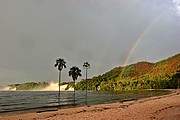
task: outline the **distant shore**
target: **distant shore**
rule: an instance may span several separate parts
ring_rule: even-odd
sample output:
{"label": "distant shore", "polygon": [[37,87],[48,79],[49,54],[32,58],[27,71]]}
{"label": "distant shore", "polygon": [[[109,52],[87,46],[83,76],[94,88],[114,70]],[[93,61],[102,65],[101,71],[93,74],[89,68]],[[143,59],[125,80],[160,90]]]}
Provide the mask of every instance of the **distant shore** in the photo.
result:
{"label": "distant shore", "polygon": [[0,120],[93,120],[110,120],[108,119],[115,120],[130,120],[134,119],[141,120],[153,120],[151,119],[158,120],[160,119],[165,120],[173,120],[180,119],[180,90],[172,90],[172,93],[168,95],[159,96],[147,98],[143,98],[138,100],[123,102],[107,104],[94,105],[82,107],[75,108],[61,109],[57,110],[53,109],[49,109],[48,111],[44,111],[31,113],[27,113],[15,115],[0,116]]}

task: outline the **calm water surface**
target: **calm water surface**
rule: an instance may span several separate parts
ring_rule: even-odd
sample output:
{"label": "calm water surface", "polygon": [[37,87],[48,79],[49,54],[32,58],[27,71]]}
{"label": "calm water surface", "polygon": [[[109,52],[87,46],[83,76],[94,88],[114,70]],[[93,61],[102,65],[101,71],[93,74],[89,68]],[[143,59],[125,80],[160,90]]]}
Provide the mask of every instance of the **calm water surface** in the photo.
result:
{"label": "calm water surface", "polygon": [[147,90],[140,90],[136,91],[128,91],[116,93],[112,92],[106,92],[88,91],[88,95],[86,100],[85,91],[76,91],[76,93],[75,102],[73,97],[74,93],[70,91],[61,92],[61,97],[59,102],[58,97],[58,92],[50,91],[0,91],[0,114],[5,113],[11,112],[28,110],[33,109],[54,108],[67,108],[75,106],[73,105],[80,106],[96,104],[108,103],[125,101],[130,100],[138,99],[140,98],[153,96],[166,94],[170,93],[168,91],[158,90],[151,90],[153,91]]}

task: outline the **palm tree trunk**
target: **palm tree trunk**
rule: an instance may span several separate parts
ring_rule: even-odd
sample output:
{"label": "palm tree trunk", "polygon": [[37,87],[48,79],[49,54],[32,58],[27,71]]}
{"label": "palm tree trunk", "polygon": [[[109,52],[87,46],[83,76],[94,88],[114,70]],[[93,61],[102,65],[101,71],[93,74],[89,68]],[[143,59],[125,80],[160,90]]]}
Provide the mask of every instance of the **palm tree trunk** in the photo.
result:
{"label": "palm tree trunk", "polygon": [[87,104],[87,67],[86,70],[86,103],[84,104]]}
{"label": "palm tree trunk", "polygon": [[74,106],[75,104],[75,79],[74,82],[74,97],[73,95],[74,99]]}
{"label": "palm tree trunk", "polygon": [[60,89],[61,77],[61,71],[59,71],[59,94],[58,95],[60,100]]}
{"label": "palm tree trunk", "polygon": [[86,69],[86,98],[87,96],[87,67]]}

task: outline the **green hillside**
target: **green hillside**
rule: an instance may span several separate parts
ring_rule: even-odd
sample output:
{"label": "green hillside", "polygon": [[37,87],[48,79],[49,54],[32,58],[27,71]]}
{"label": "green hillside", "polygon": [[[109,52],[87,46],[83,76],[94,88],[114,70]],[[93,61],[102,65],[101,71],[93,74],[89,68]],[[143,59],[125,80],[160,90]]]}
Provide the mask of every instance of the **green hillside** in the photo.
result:
{"label": "green hillside", "polygon": [[12,88],[10,89],[16,88],[16,90],[39,90],[48,86],[50,84],[46,82],[26,82],[28,83],[17,84],[9,85],[8,86]]}
{"label": "green hillside", "polygon": [[[133,64],[121,67],[117,67],[102,75],[97,76],[87,80],[87,85],[88,90],[121,90],[142,89],[156,89],[173,88],[177,88],[178,86],[178,81],[180,78],[180,53],[176,55],[171,57],[155,63],[144,62],[140,62]],[[83,81],[78,82],[76,86],[76,89],[82,90],[86,89],[86,80],[81,80]]]}
{"label": "green hillside", "polygon": [[156,63],[153,67],[153,68],[150,73],[151,74],[161,74],[165,73],[170,74],[176,72],[178,70],[180,70],[180,54],[178,54],[174,56],[169,58]]}

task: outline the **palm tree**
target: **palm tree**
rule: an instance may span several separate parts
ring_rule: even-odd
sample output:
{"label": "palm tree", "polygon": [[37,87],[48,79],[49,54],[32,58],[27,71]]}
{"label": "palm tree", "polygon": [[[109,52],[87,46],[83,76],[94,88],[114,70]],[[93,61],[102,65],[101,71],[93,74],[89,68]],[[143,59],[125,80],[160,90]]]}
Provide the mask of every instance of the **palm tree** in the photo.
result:
{"label": "palm tree", "polygon": [[87,98],[87,71],[90,67],[90,64],[87,62],[86,61],[83,65],[84,70],[85,68],[86,76],[86,100]]}
{"label": "palm tree", "polygon": [[64,59],[60,58],[56,60],[56,65],[55,63],[54,67],[58,67],[59,73],[59,92],[58,96],[59,94],[59,100],[60,98],[60,90],[61,76],[61,72],[63,68],[66,68],[66,61],[65,63]]}
{"label": "palm tree", "polygon": [[71,68],[70,67],[69,76],[72,76],[72,78],[74,82],[74,103],[75,101],[75,80],[77,80],[78,76],[83,76],[81,74],[81,70],[77,67],[75,66]]}

